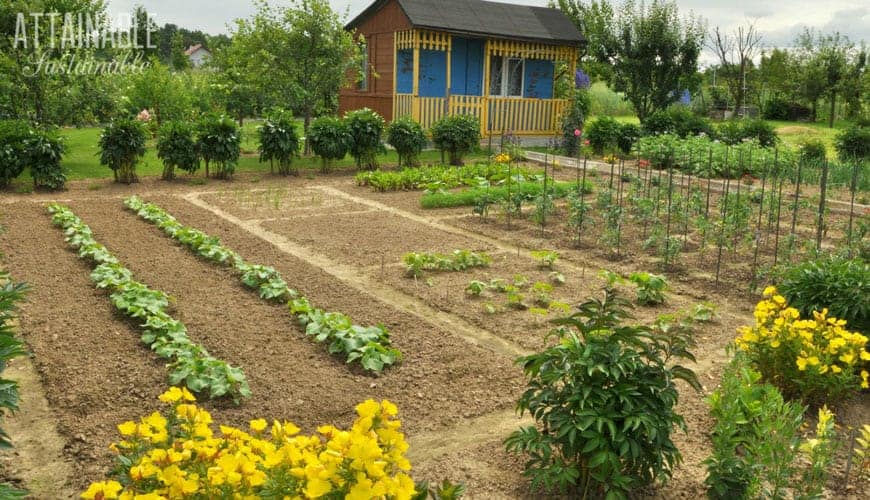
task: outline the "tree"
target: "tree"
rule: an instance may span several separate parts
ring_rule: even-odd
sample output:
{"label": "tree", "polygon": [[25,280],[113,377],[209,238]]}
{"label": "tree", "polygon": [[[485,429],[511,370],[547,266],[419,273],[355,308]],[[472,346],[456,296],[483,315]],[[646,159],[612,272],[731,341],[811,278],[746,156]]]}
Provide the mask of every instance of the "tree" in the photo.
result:
{"label": "tree", "polygon": [[258,92],[267,94],[276,105],[291,109],[303,118],[306,132],[312,117],[335,109],[324,109],[347,81],[348,70],[357,66],[360,60],[360,51],[351,34],[344,30],[341,19],[331,8],[327,0],[296,0],[291,7],[272,7],[266,2],[259,2],[257,13],[250,19],[238,21],[225,63],[250,77]]}
{"label": "tree", "polygon": [[735,114],[741,113],[746,101],[746,75],[748,70],[761,47],[762,36],[757,30],[754,23],[750,22],[747,26],[738,26],[731,35],[723,33],[718,26],[707,36],[707,45],[709,49],[715,52],[720,62],[719,77],[725,80],[735,103]]}
{"label": "tree", "polygon": [[700,21],[692,18],[680,19],[675,2],[655,0],[648,4],[627,0],[617,11],[605,0],[593,0],[586,6],[579,0],[559,0],[559,6],[583,31],[589,42],[587,53],[595,62],[611,67],[610,71],[600,73],[615,90],[624,92],[626,97],[633,105],[641,121],[654,112],[664,109],[678,100],[684,89],[694,90],[698,85],[697,62],[705,32]]}
{"label": "tree", "polygon": [[[802,67],[804,94],[813,104],[813,114],[815,120],[817,103],[821,97],[826,96],[830,104],[829,127],[833,128],[836,112],[836,106],[837,96],[845,92],[848,85],[855,81],[849,77],[853,74],[860,75],[865,60],[861,58],[848,38],[837,32],[830,34],[816,33],[806,28],[803,33],[797,37],[797,43],[802,53]],[[858,66],[858,71],[853,70]]]}

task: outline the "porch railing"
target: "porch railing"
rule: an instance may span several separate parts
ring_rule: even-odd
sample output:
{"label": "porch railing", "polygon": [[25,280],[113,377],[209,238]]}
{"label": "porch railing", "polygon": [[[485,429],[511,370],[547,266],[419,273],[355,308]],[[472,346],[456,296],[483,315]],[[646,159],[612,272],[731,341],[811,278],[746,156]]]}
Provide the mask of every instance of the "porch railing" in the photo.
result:
{"label": "porch railing", "polygon": [[396,94],[394,98],[394,119],[410,115],[425,128],[429,127],[437,120],[446,115],[466,114],[476,116],[481,122],[482,135],[499,134],[509,132],[518,135],[548,135],[558,132],[560,119],[568,103],[567,99],[534,99],[455,95],[448,98],[432,97],[415,97],[409,94]]}

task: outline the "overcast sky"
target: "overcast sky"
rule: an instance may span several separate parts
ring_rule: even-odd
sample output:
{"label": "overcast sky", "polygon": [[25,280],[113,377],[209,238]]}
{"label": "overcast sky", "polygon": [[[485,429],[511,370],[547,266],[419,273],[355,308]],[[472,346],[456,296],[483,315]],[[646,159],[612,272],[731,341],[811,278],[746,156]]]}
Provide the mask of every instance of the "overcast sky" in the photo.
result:
{"label": "overcast sky", "polygon": [[[754,21],[762,33],[765,46],[790,46],[797,35],[807,26],[827,32],[837,31],[848,36],[856,44],[863,40],[870,42],[870,0],[676,0],[682,15],[691,12],[706,19],[709,27],[719,26],[729,32],[739,24]],[[227,32],[227,24],[236,18],[247,17],[254,12],[252,0],[109,0],[109,12],[114,13],[132,10],[133,4],[142,4],[155,15],[158,24],[172,23],[192,29],[198,29],[214,34]],[[329,0],[335,10],[352,18],[370,4],[372,0]],[[546,6],[548,0],[512,0],[512,3]],[[286,0],[270,0],[275,5],[291,3]]]}

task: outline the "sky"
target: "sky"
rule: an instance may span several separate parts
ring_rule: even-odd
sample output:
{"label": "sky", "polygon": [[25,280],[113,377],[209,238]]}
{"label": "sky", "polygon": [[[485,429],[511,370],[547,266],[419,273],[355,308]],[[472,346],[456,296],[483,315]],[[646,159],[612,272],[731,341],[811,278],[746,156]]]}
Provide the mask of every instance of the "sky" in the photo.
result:
{"label": "sky", "polygon": [[[808,27],[827,33],[838,31],[857,44],[863,40],[870,43],[870,0],[676,0],[681,15],[692,13],[705,19],[710,28],[717,27],[730,34],[737,26],[753,22],[763,35],[763,46],[768,47],[790,47],[796,35]],[[255,10],[253,0],[108,0],[110,15],[132,10],[134,4],[143,4],[148,11],[153,13],[158,24],[172,23],[191,29],[198,29],[213,34],[229,32],[227,25],[237,18],[250,16]],[[348,21],[370,4],[373,0],[330,0],[332,7],[341,14],[348,14]],[[511,3],[545,6],[548,0],[511,0]],[[273,5],[290,4],[288,0],[270,0]]]}

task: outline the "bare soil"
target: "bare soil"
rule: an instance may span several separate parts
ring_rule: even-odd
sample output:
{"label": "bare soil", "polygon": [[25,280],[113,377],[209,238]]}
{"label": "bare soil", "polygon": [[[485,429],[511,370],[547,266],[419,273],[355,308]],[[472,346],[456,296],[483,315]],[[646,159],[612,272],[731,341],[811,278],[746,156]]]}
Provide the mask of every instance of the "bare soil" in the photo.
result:
{"label": "bare soil", "polygon": [[[527,311],[484,312],[482,302],[505,303],[503,293],[473,299],[463,292],[470,279],[528,277],[530,283],[547,280],[549,270],[539,269],[527,250],[553,247],[563,254],[555,268],[566,276],[567,284],[555,287],[551,298],[574,305],[600,290],[599,268],[608,268],[626,274],[634,270],[651,270],[656,261],[637,246],[615,261],[594,245],[600,225],[592,226],[585,245],[577,249],[558,216],[544,232],[521,218],[508,229],[504,221],[467,216],[471,208],[430,211],[419,209],[419,193],[375,193],[355,185],[348,175],[315,178],[241,177],[231,183],[210,182],[206,187],[146,180],[133,187],[74,183],[69,191],[58,195],[0,196],[5,231],[0,237],[5,267],[33,288],[21,316],[21,334],[31,350],[40,381],[29,386],[47,400],[48,425],[53,423],[63,443],[58,454],[35,460],[23,445],[6,462],[0,475],[26,484],[40,498],[62,498],[105,476],[113,460],[107,445],[117,438],[115,425],[158,409],[157,396],[168,386],[163,363],[138,341],[138,328],[114,312],[105,293],[94,289],[88,278],[91,268],[65,245],[60,231],[52,226],[42,202],[53,197],[65,201],[139,280],[174,297],[173,314],[187,325],[190,336],[216,356],[244,369],[254,395],[237,408],[228,402],[205,402],[218,422],[242,425],[254,417],[290,419],[309,432],[324,421],[346,426],[353,418],[353,405],[366,398],[387,398],[397,403],[410,442],[415,478],[439,482],[444,478],[467,483],[470,498],[535,498],[522,474],[523,458],[505,453],[501,442],[514,429],[531,421],[514,415],[514,403],[523,389],[522,373],[514,363],[515,354],[542,348],[549,324]],[[324,348],[306,339],[284,307],[268,304],[243,287],[232,272],[198,258],[122,207],[121,198],[135,193],[162,206],[182,222],[217,236],[249,261],[274,266],[291,285],[320,307],[346,313],[362,324],[385,323],[405,357],[402,364],[375,378],[328,355]],[[713,423],[702,397],[714,389],[736,327],[751,321],[753,301],[730,274],[744,258],[737,256],[718,286],[710,278],[710,260],[690,260],[670,278],[674,288],[665,307],[636,309],[638,321],[650,321],[658,314],[682,310],[699,301],[710,300],[718,305],[719,319],[698,329],[697,370],[705,391],[701,394],[682,386],[679,410],[686,418],[689,432],[674,435],[685,462],[675,470],[673,481],[647,494],[663,498],[696,498],[704,494],[702,461],[709,453],[709,432]],[[450,251],[460,248],[490,252],[496,258],[491,268],[428,275],[417,281],[405,277],[400,255],[410,251]],[[867,417],[867,395],[837,411],[844,425],[858,425]],[[33,472],[46,462],[59,465],[50,486],[37,491]],[[829,496],[861,498],[866,491],[848,490],[834,477]],[[28,432],[19,425],[12,440],[25,443]],[[31,418],[26,408],[18,418]]]}

